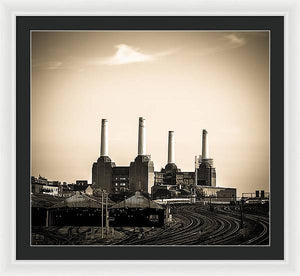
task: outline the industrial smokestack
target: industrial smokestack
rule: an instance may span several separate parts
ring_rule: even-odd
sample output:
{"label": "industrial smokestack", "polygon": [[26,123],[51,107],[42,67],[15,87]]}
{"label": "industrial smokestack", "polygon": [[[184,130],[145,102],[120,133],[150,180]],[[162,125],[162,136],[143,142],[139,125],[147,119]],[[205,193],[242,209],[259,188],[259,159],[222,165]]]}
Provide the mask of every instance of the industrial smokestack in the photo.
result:
{"label": "industrial smokestack", "polygon": [[106,119],[102,119],[101,134],[101,149],[100,156],[108,156],[108,120]]}
{"label": "industrial smokestack", "polygon": [[139,120],[139,125],[138,142],[138,155],[146,155],[146,136],[145,119],[142,117],[140,117]]}
{"label": "industrial smokestack", "polygon": [[175,163],[175,150],[174,135],[174,131],[169,131],[168,142],[168,163]]}
{"label": "industrial smokestack", "polygon": [[208,133],[206,129],[203,129],[202,140],[202,159],[208,159],[209,157],[208,144],[208,140],[207,135]]}

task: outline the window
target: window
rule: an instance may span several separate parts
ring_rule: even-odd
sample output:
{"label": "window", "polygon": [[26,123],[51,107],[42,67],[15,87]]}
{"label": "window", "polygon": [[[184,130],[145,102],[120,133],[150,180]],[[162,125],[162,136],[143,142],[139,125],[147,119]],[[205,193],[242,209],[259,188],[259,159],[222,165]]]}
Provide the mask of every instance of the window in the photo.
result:
{"label": "window", "polygon": [[157,215],[152,214],[149,216],[149,220],[153,222],[158,222],[159,218],[159,216]]}

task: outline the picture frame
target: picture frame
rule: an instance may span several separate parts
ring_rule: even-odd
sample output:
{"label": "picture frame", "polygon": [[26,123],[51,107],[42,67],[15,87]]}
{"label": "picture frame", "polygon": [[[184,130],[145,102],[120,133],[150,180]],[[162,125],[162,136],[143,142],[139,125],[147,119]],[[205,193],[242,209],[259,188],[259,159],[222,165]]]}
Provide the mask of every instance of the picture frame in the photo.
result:
{"label": "picture frame", "polygon": [[[192,16],[186,17],[158,16],[150,17],[117,17],[113,16],[97,17],[25,17],[17,17],[17,100],[17,218],[17,259],[147,259],[154,259],[158,260],[169,259],[283,259],[283,222],[284,218],[283,213],[284,194],[283,179],[283,96],[283,17],[262,17],[245,16],[241,17],[226,17],[214,16],[196,17]],[[162,247],[148,246],[139,247],[121,246],[116,248],[111,246],[91,247],[74,246],[70,247],[51,248],[56,254],[50,253],[48,246],[31,247],[29,239],[30,219],[30,198],[28,194],[30,166],[31,162],[30,156],[30,120],[31,122],[30,83],[30,33],[36,30],[41,31],[46,30],[82,30],[127,30],[149,30],[154,31],[158,30],[179,31],[203,30],[207,31],[226,30],[268,30],[270,34],[270,64],[271,68],[270,81],[271,129],[270,141],[271,161],[270,170],[271,182],[270,189],[271,199],[270,203],[271,231],[271,241],[270,246],[262,247],[222,247],[200,246],[194,247],[167,246]]]}
{"label": "picture frame", "polygon": [[[236,265],[236,267],[239,267],[239,265]],[[19,234],[20,234],[20,233],[19,232]],[[111,263],[110,264],[111,266]],[[129,264],[129,263],[128,262],[128,264]],[[144,262],[144,264],[145,264],[145,263]],[[226,265],[225,266],[226,268]],[[228,265],[227,266],[228,268]],[[229,270],[228,269],[228,271],[229,271]]]}

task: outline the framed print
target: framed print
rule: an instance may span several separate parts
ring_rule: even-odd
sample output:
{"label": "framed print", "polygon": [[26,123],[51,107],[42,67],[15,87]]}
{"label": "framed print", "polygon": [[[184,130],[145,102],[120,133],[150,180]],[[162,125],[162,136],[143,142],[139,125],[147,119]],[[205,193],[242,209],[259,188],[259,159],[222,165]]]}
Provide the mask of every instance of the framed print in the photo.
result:
{"label": "framed print", "polygon": [[16,255],[18,260],[284,260],[284,16],[16,16],[16,126],[17,130],[16,205]]}

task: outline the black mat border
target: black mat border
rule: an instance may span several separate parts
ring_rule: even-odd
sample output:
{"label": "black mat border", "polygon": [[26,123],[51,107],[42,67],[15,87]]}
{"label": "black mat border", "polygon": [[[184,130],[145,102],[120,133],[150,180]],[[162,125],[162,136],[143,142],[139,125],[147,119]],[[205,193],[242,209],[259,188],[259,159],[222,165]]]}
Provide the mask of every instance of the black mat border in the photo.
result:
{"label": "black mat border", "polygon": [[[106,16],[102,17],[92,16],[16,16],[16,23],[16,157],[16,260],[23,260],[280,260],[284,258],[284,16],[205,16],[201,17],[193,16]],[[271,30],[271,194],[272,198],[271,203],[272,226],[271,233],[271,247],[266,247],[79,247],[75,246],[69,247],[30,247],[30,162],[30,34],[30,30]]]}

